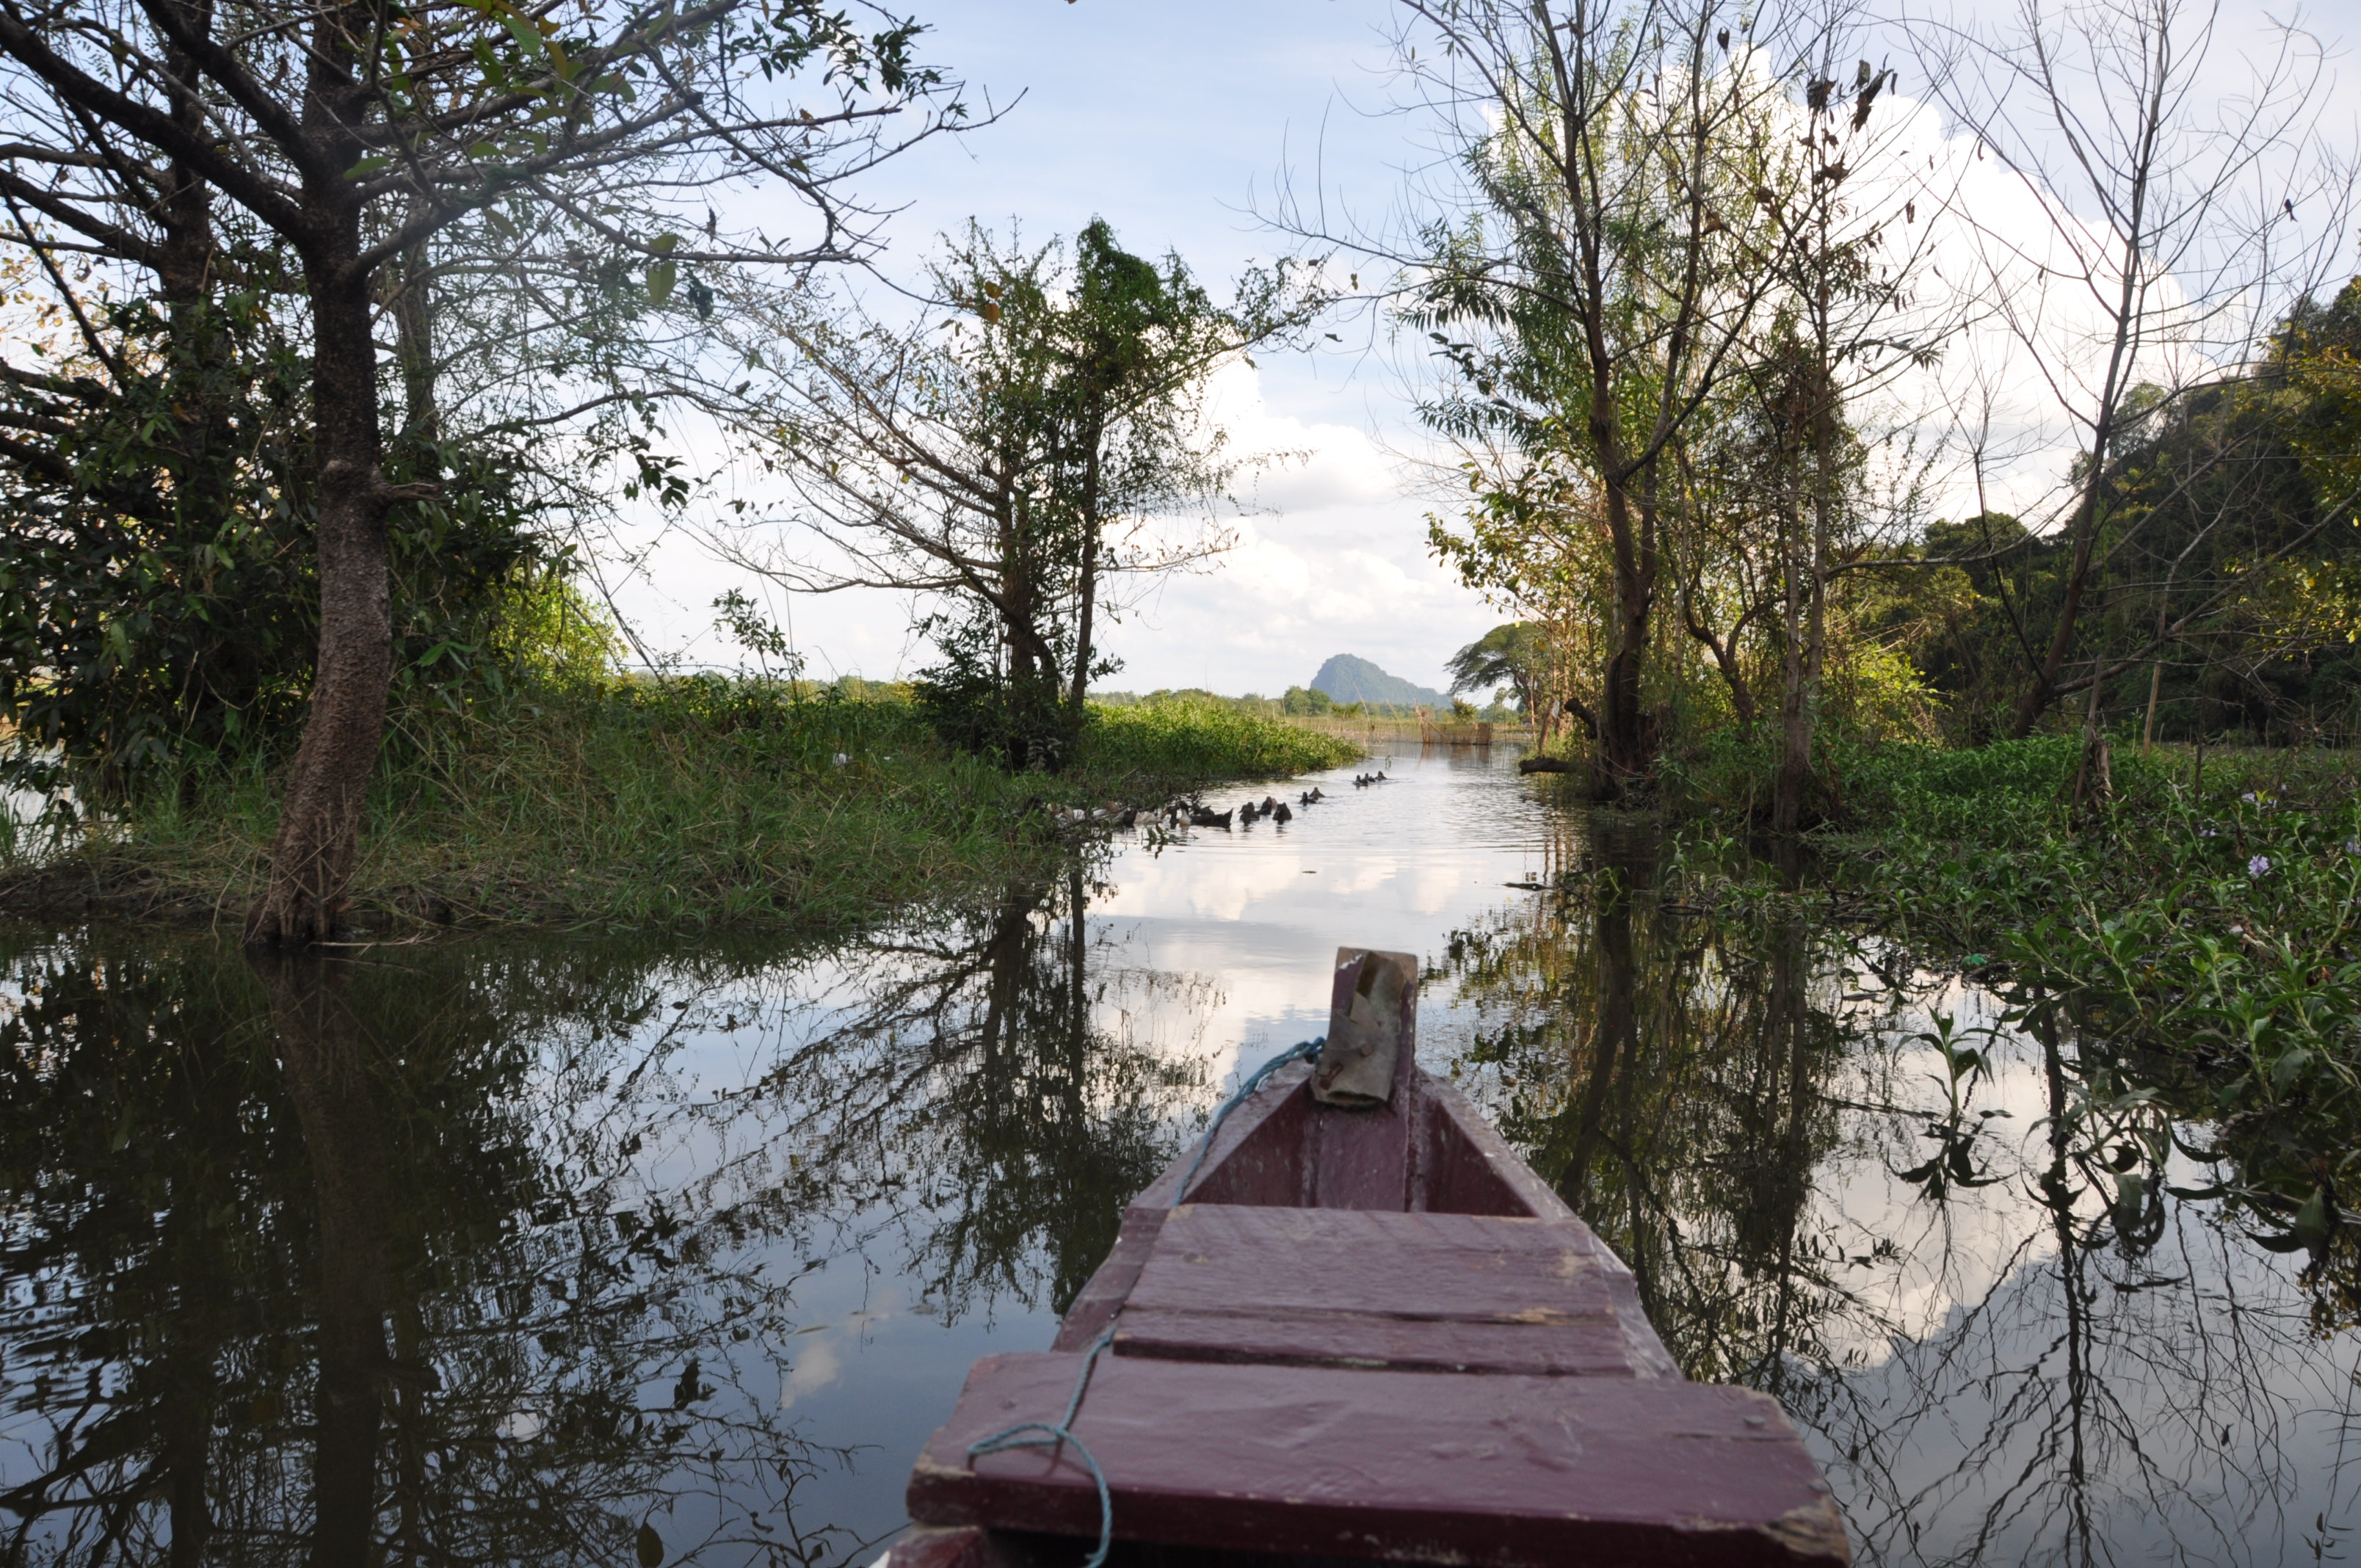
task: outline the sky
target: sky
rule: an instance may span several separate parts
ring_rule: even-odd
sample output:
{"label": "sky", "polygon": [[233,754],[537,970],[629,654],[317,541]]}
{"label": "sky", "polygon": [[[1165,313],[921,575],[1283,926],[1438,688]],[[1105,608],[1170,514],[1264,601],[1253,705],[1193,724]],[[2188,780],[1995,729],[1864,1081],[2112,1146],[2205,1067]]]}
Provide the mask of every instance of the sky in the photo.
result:
{"label": "sky", "polygon": [[[1433,156],[1421,121],[1390,112],[1393,0],[1202,0],[1183,7],[1118,0],[938,0],[921,6],[927,53],[963,80],[972,110],[999,109],[994,123],[914,149],[868,177],[863,194],[893,211],[881,271],[913,278],[938,236],[972,218],[1043,241],[1104,216],[1133,252],[1177,251],[1216,293],[1244,268],[1297,248],[1268,219],[1285,195],[1323,203],[1329,221],[1400,233],[1409,209],[1405,191]],[[1418,684],[1444,687],[1448,656],[1507,617],[1446,573],[1428,552],[1426,513],[1438,504],[1413,404],[1418,356],[1386,342],[1382,323],[1366,311],[1331,323],[1310,352],[1267,354],[1222,373],[1213,400],[1233,451],[1293,454],[1260,473],[1233,549],[1207,571],[1167,578],[1104,635],[1123,668],[1101,685],[1137,691],[1183,686],[1272,695],[1307,680],[1330,654],[1356,653]],[[611,578],[616,601],[646,647],[700,664],[735,664],[741,652],[714,628],[713,598],[736,587],[763,604],[808,658],[810,674],[893,679],[928,662],[909,633],[911,605],[892,594],[792,595],[721,564],[689,531],[640,523],[630,539],[641,568]],[[1932,474],[1934,511],[1966,516],[1979,495],[2032,517],[2053,499],[2068,431],[2044,416],[2047,381],[2081,379],[2091,364],[2092,303],[2066,290],[2039,313],[2043,356],[1988,321],[1945,366],[1896,394],[1915,409],[1969,400],[1990,405],[1998,456],[1979,478],[1954,452]],[[1970,213],[1982,233],[2050,233],[2057,201],[2013,178],[1910,96],[1907,80],[1891,99],[1913,161],[1923,151],[1954,209],[1928,219],[1932,253],[1963,258]],[[2243,3],[2224,10],[2217,52],[2226,87],[2266,14]],[[729,444],[712,433],[682,432],[692,467],[726,467]],[[2356,112],[2344,102],[2327,131],[2349,139]]]}
{"label": "sky", "polygon": [[[1287,253],[1290,242],[1260,218],[1283,179],[1381,219],[1399,201],[1402,168],[1417,159],[1401,119],[1372,117],[1356,105],[1382,104],[1389,5],[1377,0],[1213,0],[1179,7],[1115,0],[950,0],[924,7],[929,53],[967,81],[970,107],[1004,106],[997,122],[885,164],[864,186],[874,201],[895,206],[884,270],[907,277],[937,236],[972,217],[1046,240],[1104,216],[1127,249],[1148,255],[1174,249],[1219,296],[1245,266]],[[1330,654],[1355,652],[1422,685],[1444,685],[1443,661],[1503,619],[1438,567],[1425,550],[1427,501],[1410,492],[1392,450],[1419,441],[1401,378],[1367,353],[1368,327],[1345,321],[1318,354],[1265,355],[1223,374],[1215,412],[1235,451],[1304,454],[1258,477],[1234,549],[1210,572],[1168,579],[1107,634],[1123,669],[1101,685],[1137,691],[1189,685],[1272,694],[1306,682]],[[616,599],[648,644],[702,663],[732,663],[738,650],[712,628],[711,600],[734,585],[764,603],[808,656],[812,672],[891,678],[928,661],[908,636],[908,605],[891,594],[788,595],[724,566],[684,531],[656,544],[643,575],[618,587]],[[708,465],[719,457],[708,437],[690,450]]]}

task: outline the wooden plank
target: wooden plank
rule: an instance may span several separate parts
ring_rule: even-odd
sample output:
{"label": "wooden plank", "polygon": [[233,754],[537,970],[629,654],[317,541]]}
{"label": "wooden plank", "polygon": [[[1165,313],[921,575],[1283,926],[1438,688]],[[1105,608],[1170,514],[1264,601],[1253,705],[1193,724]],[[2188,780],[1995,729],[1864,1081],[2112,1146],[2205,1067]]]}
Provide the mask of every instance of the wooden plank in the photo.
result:
{"label": "wooden plank", "polygon": [[1580,1222],[1449,1214],[1187,1205],[1171,1212],[1135,1279],[1115,1343],[1121,1354],[1183,1358],[1563,1375],[1678,1377],[1677,1370],[1644,1317],[1630,1272]]}
{"label": "wooden plank", "polygon": [[1222,1313],[1178,1312],[1134,1306],[1122,1316],[1112,1345],[1118,1354],[1188,1360],[1534,1376],[1626,1376],[1663,1375],[1645,1354],[1635,1354],[1621,1321],[1612,1310],[1586,1315],[1558,1314],[1546,1323],[1512,1323],[1399,1318],[1351,1313]]}
{"label": "wooden plank", "polygon": [[974,1527],[940,1528],[920,1525],[907,1528],[892,1541],[886,1552],[871,1564],[871,1568],[1004,1568],[1005,1557],[986,1531]]}
{"label": "wooden plank", "polygon": [[1052,1348],[1058,1350],[1080,1350],[1087,1347],[1122,1310],[1170,1212],[1169,1208],[1134,1204],[1125,1210],[1115,1245],[1079,1293],[1060,1322]]}
{"label": "wooden plank", "polygon": [[[1190,1195],[1193,1201],[1235,1203],[1297,1204],[1303,1201],[1307,1121],[1316,1107],[1302,1089],[1312,1069],[1308,1062],[1280,1068],[1260,1091],[1234,1111],[1218,1132]],[[1169,1208],[1178,1200],[1180,1183],[1196,1159],[1193,1146],[1174,1161],[1134,1201],[1135,1207]]]}
{"label": "wooden plank", "polygon": [[1539,1315],[1598,1310],[1577,1288],[1588,1277],[1624,1271],[1609,1252],[1581,1224],[1492,1216],[1187,1204],[1170,1212],[1130,1294],[1132,1306],[1187,1311],[1333,1310],[1469,1321],[1532,1321]]}
{"label": "wooden plank", "polygon": [[[1750,1391],[1659,1379],[1510,1376],[1188,1363],[1103,1354],[1094,1367],[1074,1431],[1106,1474],[1118,1538],[1197,1547],[1502,1568],[1839,1564],[1850,1561],[1839,1517],[1795,1431],[1771,1398]],[[1056,1418],[1085,1363],[1077,1354],[986,1356],[975,1365],[950,1420],[932,1437],[913,1473],[906,1506],[919,1523],[1095,1535],[1098,1492],[1072,1446],[967,1456],[972,1442],[1019,1422]]]}
{"label": "wooden plank", "polygon": [[1457,1087],[1443,1078],[1420,1072],[1418,1089],[1421,1110],[1419,1172],[1411,1207],[1438,1212],[1529,1216],[1552,1220],[1575,1220],[1572,1210],[1516,1154]]}

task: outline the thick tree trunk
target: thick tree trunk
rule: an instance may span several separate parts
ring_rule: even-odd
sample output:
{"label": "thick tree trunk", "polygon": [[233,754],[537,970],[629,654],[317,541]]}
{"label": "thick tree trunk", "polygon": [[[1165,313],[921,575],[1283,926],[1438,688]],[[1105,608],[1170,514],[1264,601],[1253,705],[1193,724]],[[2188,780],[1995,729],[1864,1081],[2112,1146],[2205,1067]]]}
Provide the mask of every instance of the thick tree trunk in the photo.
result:
{"label": "thick tree trunk", "polygon": [[284,795],[267,887],[247,925],[249,944],[297,945],[327,940],[335,933],[355,861],[364,799],[379,743],[392,668],[393,638],[384,519],[394,495],[382,477],[369,291],[353,264],[358,247],[357,219],[337,215],[342,232],[326,254],[306,259],[312,275],[320,641],[310,712]]}
{"label": "thick tree trunk", "polygon": [[1653,761],[1655,734],[1643,707],[1642,679],[1651,629],[1655,583],[1653,541],[1633,527],[1633,513],[1642,510],[1622,485],[1609,485],[1607,508],[1614,564],[1615,607],[1612,623],[1615,640],[1604,674],[1598,718],[1595,792],[1602,799],[1618,799],[1647,774]]}

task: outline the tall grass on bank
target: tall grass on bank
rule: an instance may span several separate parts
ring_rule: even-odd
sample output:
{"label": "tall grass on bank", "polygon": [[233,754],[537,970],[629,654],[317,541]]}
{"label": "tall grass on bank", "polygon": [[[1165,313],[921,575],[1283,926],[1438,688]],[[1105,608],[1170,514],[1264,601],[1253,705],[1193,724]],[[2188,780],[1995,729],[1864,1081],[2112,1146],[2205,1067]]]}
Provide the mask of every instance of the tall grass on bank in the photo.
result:
{"label": "tall grass on bank", "polygon": [[[818,930],[855,926],[896,906],[1053,872],[1070,850],[1043,805],[1114,799],[1144,802],[1227,778],[1278,776],[1345,761],[1350,750],[1271,721],[1172,704],[1124,712],[1094,708],[1077,765],[1061,774],[1009,774],[942,744],[906,701],[792,691],[770,682],[697,676],[556,687],[457,717],[410,715],[397,721],[372,784],[353,897],[357,915],[464,922],[697,927],[754,922]],[[280,760],[250,757],[153,780],[57,852],[20,831],[0,845],[0,903],[21,911],[42,907],[236,920],[258,888],[277,814]]]}
{"label": "tall grass on bank", "polygon": [[[1340,765],[1361,754],[1361,747],[1347,736],[1313,730],[1283,719],[1246,712],[1231,704],[1175,699],[1093,709],[1081,748],[1081,770],[1085,776],[1148,782],[1173,780],[1203,781],[1216,776],[1270,777],[1300,773]],[[1221,767],[1208,771],[1206,759],[1221,759]]]}

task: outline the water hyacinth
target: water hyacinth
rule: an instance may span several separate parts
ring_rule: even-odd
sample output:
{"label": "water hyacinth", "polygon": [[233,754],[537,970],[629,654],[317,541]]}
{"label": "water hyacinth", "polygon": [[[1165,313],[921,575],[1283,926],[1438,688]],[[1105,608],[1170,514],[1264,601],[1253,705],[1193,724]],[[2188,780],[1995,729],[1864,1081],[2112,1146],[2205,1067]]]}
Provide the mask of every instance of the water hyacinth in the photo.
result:
{"label": "water hyacinth", "polygon": [[2257,879],[2270,872],[2273,863],[2268,855],[2257,854],[2250,858],[2247,866],[2247,873],[2251,879]]}

